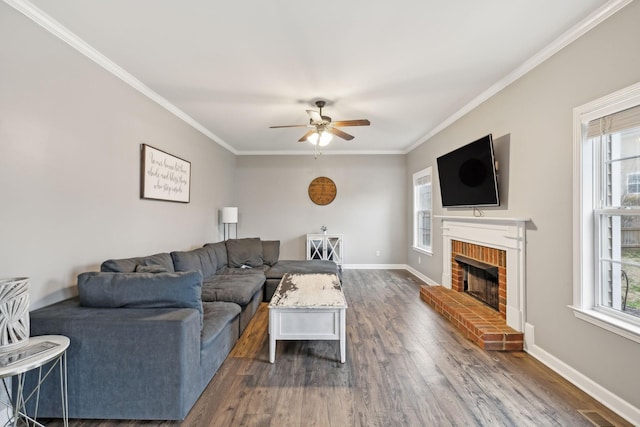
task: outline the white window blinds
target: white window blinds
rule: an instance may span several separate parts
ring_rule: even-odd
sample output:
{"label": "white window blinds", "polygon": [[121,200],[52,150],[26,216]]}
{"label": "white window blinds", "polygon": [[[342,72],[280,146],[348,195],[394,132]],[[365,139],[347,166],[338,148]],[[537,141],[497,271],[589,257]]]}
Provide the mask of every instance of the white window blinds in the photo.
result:
{"label": "white window blinds", "polygon": [[415,185],[418,191],[417,209],[418,210],[430,210],[431,206],[431,175],[423,175],[425,176],[418,177],[415,182]]}
{"label": "white window blinds", "polygon": [[617,112],[613,114],[593,120],[588,122],[587,138],[591,138],[602,135],[614,133],[633,128],[640,127],[640,106],[636,106],[631,108]]}

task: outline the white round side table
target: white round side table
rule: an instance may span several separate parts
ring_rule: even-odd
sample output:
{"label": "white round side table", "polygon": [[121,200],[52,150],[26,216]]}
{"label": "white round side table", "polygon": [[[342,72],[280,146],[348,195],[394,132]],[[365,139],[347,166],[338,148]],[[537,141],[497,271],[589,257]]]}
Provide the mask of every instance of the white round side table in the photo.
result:
{"label": "white round side table", "polygon": [[[66,351],[70,342],[68,337],[57,335],[44,335],[30,338],[27,345],[11,351],[0,354],[0,374],[9,402],[0,402],[12,410],[13,415],[6,425],[16,426],[20,417],[34,425],[42,426],[37,420],[40,387],[47,378],[58,367],[60,371],[60,384],[62,412],[64,426],[68,427],[68,404]],[[26,373],[38,368],[38,382],[34,390],[24,397],[24,385]],[[35,407],[33,417],[28,416],[25,411],[25,406],[32,398],[35,399]],[[14,392],[12,397],[7,381],[17,375],[17,388]],[[44,373],[43,366],[49,362],[53,362]]]}

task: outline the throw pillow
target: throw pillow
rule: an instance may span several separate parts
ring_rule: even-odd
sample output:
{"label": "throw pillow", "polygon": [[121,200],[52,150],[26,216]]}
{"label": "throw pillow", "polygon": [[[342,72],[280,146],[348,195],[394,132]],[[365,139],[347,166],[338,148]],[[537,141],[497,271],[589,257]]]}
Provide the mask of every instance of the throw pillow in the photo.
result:
{"label": "throw pillow", "polygon": [[81,305],[86,307],[105,308],[192,308],[198,310],[202,327],[203,311],[201,299],[202,275],[198,272],[190,272],[166,273],[125,273],[103,272],[89,272],[78,275],[78,291]]}
{"label": "throw pillow", "polygon": [[138,265],[161,265],[169,272],[173,272],[174,270],[172,258],[169,253],[161,253],[148,256],[120,259],[111,259],[102,263],[101,268],[101,272],[116,272],[127,273],[134,272]]}
{"label": "throw pillow", "polygon": [[205,244],[204,247],[209,247],[213,248],[217,262],[217,267],[216,271],[219,275],[227,266],[227,250],[225,242],[221,241],[222,242],[211,243]]}
{"label": "throw pillow", "polygon": [[231,239],[226,241],[228,260],[228,264],[230,267],[239,268],[245,265],[252,267],[258,267],[263,265],[262,250],[262,245],[259,238],[245,238],[241,239]]}
{"label": "throw pillow", "polygon": [[279,252],[280,240],[274,241],[261,241],[262,247],[262,256],[264,263],[270,266],[274,265],[278,262],[279,256]]}
{"label": "throw pillow", "polygon": [[137,265],[135,268],[135,272],[138,273],[163,273],[168,272],[166,268],[164,266],[160,265]]}
{"label": "throw pillow", "polygon": [[171,252],[174,266],[176,271],[199,271],[202,273],[203,279],[208,278],[216,274],[217,268],[217,262],[215,252],[211,247],[206,246],[201,248],[195,249],[188,251],[177,251]]}

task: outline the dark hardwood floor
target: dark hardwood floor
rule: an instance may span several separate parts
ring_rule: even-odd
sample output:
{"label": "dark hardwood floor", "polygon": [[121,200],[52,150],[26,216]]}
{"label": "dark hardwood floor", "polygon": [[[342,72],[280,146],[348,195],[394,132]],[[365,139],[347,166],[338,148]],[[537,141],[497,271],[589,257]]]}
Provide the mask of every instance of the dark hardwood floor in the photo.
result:
{"label": "dark hardwood floor", "polygon": [[[618,426],[630,425],[525,353],[485,352],[462,337],[452,325],[419,299],[420,281],[407,272],[398,270],[345,270],[343,280],[345,293],[349,306],[347,313],[347,363],[340,364],[338,341],[278,341],[275,365],[268,362],[267,305],[263,304],[236,346],[187,417],[183,422],[98,421],[71,420],[70,425],[87,427],[176,426],[335,426],[594,426],[578,410],[595,410]],[[57,419],[50,426],[63,425]]]}

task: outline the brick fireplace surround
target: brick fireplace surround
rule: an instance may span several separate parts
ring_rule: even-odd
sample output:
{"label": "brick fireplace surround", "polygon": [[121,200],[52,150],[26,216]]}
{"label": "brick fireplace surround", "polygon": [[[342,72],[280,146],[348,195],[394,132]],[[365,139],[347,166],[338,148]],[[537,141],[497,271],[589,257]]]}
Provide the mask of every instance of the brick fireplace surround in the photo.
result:
{"label": "brick fireplace surround", "polygon": [[[523,325],[524,311],[524,220],[488,218],[474,219],[453,217],[444,217],[443,222],[443,249],[444,253],[443,286],[422,286],[420,293],[420,298],[449,320],[469,339],[485,350],[522,351],[524,343]],[[458,255],[498,267],[499,303],[499,312],[464,292],[464,267],[453,258]],[[515,295],[508,295],[509,288]]]}
{"label": "brick fireplace surround", "polygon": [[492,248],[467,242],[452,240],[451,245],[452,258],[451,259],[451,289],[458,292],[464,292],[464,269],[462,265],[454,259],[456,255],[461,255],[493,266],[498,267],[499,311],[500,316],[504,319],[506,325],[506,251],[500,249]]}

